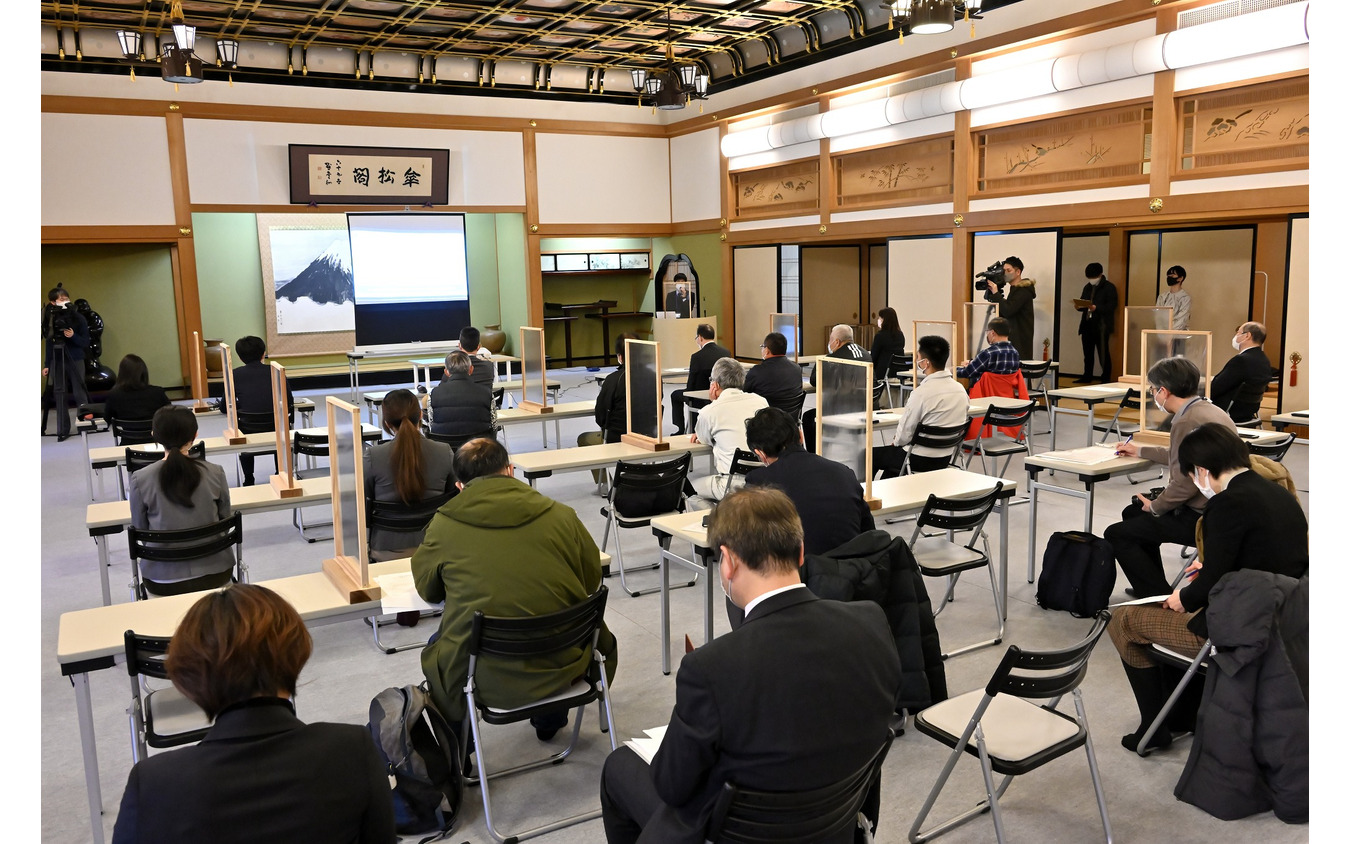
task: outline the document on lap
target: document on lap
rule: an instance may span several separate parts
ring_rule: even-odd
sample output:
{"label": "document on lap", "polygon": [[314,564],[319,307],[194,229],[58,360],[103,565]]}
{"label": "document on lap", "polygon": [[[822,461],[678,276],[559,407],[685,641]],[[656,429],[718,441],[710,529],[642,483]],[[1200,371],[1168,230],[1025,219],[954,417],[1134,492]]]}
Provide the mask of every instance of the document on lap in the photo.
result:
{"label": "document on lap", "polygon": [[1115,608],[1125,606],[1138,606],[1152,604],[1160,604],[1170,598],[1170,594],[1142,598],[1110,604],[1108,608]]}
{"label": "document on lap", "polygon": [[443,604],[432,604],[425,601],[418,595],[411,572],[396,573],[376,576],[374,579],[381,589],[381,608],[383,613],[392,614],[401,612],[434,610],[443,608]]}
{"label": "document on lap", "polygon": [[646,737],[636,737],[625,742],[635,753],[647,763],[650,764],[660,746],[667,729],[667,725],[645,730]]}

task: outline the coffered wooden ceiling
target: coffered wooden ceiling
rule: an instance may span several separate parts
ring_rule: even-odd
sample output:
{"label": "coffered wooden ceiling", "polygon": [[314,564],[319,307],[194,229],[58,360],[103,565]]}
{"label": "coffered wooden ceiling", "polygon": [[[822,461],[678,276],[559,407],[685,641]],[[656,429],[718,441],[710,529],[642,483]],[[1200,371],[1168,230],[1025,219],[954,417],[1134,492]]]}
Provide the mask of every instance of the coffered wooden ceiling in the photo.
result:
{"label": "coffered wooden ceiling", "polygon": [[[229,74],[234,81],[435,92],[631,102],[634,96],[628,68],[665,66],[668,47],[678,62],[695,64],[710,77],[711,93],[896,38],[883,0],[700,0],[696,2],[561,0],[183,0],[185,22],[197,27],[197,54],[207,62],[206,80],[225,79],[226,70],[215,65],[214,40],[227,37],[241,41],[239,67]],[[41,0],[43,70],[126,74],[130,67],[117,45],[116,30],[138,30],[145,40],[139,74],[154,73],[155,44],[172,41],[167,0]],[[985,14],[1019,0],[985,0]]]}

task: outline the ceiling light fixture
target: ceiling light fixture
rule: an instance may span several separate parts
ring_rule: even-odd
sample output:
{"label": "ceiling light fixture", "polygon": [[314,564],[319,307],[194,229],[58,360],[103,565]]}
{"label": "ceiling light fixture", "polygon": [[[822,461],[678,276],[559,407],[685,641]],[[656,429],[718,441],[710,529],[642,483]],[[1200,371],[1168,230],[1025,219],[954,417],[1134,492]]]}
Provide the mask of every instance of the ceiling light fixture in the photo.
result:
{"label": "ceiling light fixture", "polygon": [[975,34],[973,21],[981,18],[980,13],[984,0],[887,0],[881,5],[891,14],[891,27],[899,26],[901,43],[905,34],[940,34],[953,30],[956,13],[960,11],[971,26],[971,38]]}
{"label": "ceiling light fixture", "polygon": [[196,27],[188,25],[185,21],[180,0],[172,0],[170,8],[170,22],[173,34],[173,41],[163,45],[161,54],[162,62],[162,78],[166,81],[177,83],[193,84],[202,82],[202,60],[192,51],[195,44]]}
{"label": "ceiling light fixture", "polygon": [[674,43],[668,11],[668,39],[665,55],[666,64],[652,72],[639,67],[629,70],[634,89],[638,94],[638,103],[641,107],[644,94],[649,97],[654,107],[663,110],[682,110],[691,100],[706,100],[710,78],[708,74],[701,73],[697,65],[677,63],[674,54]]}

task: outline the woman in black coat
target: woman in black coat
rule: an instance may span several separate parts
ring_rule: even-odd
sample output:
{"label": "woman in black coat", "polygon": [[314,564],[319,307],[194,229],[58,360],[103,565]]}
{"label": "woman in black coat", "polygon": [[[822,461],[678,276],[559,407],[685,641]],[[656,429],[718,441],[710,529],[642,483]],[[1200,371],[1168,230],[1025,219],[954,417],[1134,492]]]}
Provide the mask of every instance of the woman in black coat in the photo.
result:
{"label": "woman in black coat", "polygon": [[[1122,745],[1133,752],[1171,693],[1161,669],[1152,659],[1150,646],[1153,642],[1193,658],[1209,636],[1204,614],[1210,591],[1224,574],[1246,568],[1300,578],[1308,568],[1308,530],[1306,517],[1296,494],[1252,471],[1248,449],[1235,432],[1219,423],[1208,423],[1192,430],[1178,446],[1179,467],[1209,500],[1200,523],[1202,558],[1188,566],[1182,584],[1161,603],[1122,607],[1113,615],[1107,630],[1119,652],[1140,711],[1140,728],[1122,738]],[[1150,741],[1150,747],[1165,747],[1171,743],[1171,730],[1161,728]]]}
{"label": "woman in black coat", "polygon": [[873,365],[874,377],[878,380],[888,377],[891,362],[893,358],[903,357],[905,350],[905,336],[900,328],[896,311],[892,308],[886,307],[878,312],[878,330],[874,337],[870,352]]}
{"label": "woman in black coat", "polygon": [[149,384],[148,369],[142,358],[134,354],[126,354],[120,362],[116,384],[104,400],[104,419],[108,422],[142,421],[152,419],[156,410],[171,403],[163,388]]}

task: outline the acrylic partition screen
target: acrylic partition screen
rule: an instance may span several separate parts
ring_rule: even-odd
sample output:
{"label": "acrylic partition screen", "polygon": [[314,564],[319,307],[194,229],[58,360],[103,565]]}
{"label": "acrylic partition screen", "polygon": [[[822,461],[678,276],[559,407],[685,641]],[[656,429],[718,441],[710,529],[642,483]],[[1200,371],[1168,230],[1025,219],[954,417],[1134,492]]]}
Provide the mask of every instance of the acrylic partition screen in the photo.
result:
{"label": "acrylic partition screen", "polygon": [[365,527],[363,453],[361,430],[360,408],[330,396],[326,398],[327,409],[335,552],[335,558],[358,585],[369,585],[367,540]]}
{"label": "acrylic partition screen", "polygon": [[1141,357],[1141,336],[1143,331],[1170,330],[1172,326],[1172,307],[1128,306],[1124,310],[1124,356],[1122,378],[1138,378],[1143,374],[1138,368]]}
{"label": "acrylic partition screen", "polygon": [[625,341],[625,355],[624,359],[627,395],[628,433],[659,441],[661,432],[660,415],[663,395],[660,366],[660,345],[654,342],[630,339]]}
{"label": "acrylic partition screen", "polygon": [[238,424],[235,387],[233,377],[232,350],[227,344],[221,343],[219,347],[221,353],[222,377],[224,401],[227,417],[226,429],[231,431],[238,432]]}
{"label": "acrylic partition screen", "polygon": [[848,466],[860,481],[870,480],[872,415],[872,363],[825,357],[817,357],[817,378],[819,410],[817,417],[817,448],[820,455]]}
{"label": "acrylic partition screen", "polygon": [[276,447],[278,456],[277,471],[287,479],[289,485],[293,486],[295,481],[294,454],[290,446],[289,408],[286,370],[279,362],[271,361],[272,398]]}
{"label": "acrylic partition screen", "polygon": [[964,351],[959,360],[971,360],[988,345],[986,337],[990,320],[997,316],[997,304],[985,302],[964,303],[964,322],[963,326],[964,338]]}
{"label": "acrylic partition screen", "polygon": [[954,374],[957,366],[961,362],[957,359],[959,350],[956,346],[956,323],[949,321],[930,321],[916,320],[913,324],[914,333],[909,341],[914,353],[913,357],[914,363],[914,386],[916,386],[920,377],[918,373],[918,361],[920,357],[918,350],[918,340],[925,336],[936,336],[941,337],[947,341],[951,352],[948,359],[946,368]]}
{"label": "acrylic partition screen", "polygon": [[542,406],[547,405],[546,372],[544,345],[544,329],[535,327],[520,327],[522,371],[522,401]]}
{"label": "acrylic partition screen", "polygon": [[[1169,357],[1182,356],[1194,364],[1199,374],[1199,386],[1198,395],[1206,397],[1211,376],[1212,334],[1206,331],[1146,331],[1142,332],[1142,371],[1146,375],[1157,362]],[[1145,377],[1141,392],[1141,427],[1145,430],[1163,430],[1171,415],[1158,408],[1152,397],[1152,390]]]}
{"label": "acrylic partition screen", "polygon": [[799,330],[799,319],[797,314],[771,313],[769,331],[782,334],[787,340],[787,355],[793,362],[797,361],[798,351],[800,347]]}

